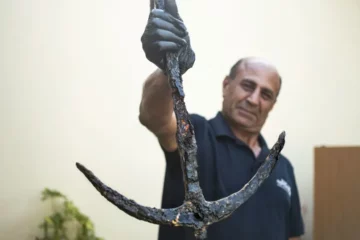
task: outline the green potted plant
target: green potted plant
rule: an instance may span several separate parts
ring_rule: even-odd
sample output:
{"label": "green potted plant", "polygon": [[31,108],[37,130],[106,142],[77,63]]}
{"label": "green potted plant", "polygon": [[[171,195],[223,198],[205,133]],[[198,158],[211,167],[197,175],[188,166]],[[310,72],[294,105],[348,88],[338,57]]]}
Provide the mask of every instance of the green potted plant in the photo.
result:
{"label": "green potted plant", "polygon": [[96,237],[94,225],[90,218],[84,214],[75,206],[73,202],[69,200],[67,196],[56,190],[45,188],[42,192],[42,201],[51,201],[53,213],[45,217],[39,227],[42,231],[43,235],[42,237],[36,237],[36,240],[105,240],[97,236]]}

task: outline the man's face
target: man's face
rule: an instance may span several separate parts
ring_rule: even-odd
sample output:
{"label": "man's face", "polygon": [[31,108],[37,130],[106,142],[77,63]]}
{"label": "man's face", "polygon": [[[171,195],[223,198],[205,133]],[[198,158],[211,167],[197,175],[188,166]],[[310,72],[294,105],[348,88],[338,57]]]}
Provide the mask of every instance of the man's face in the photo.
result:
{"label": "man's face", "polygon": [[259,61],[242,63],[239,67],[235,79],[228,77],[223,81],[223,112],[228,119],[230,120],[233,127],[245,129],[246,131],[259,133],[266,120],[269,113],[273,107],[276,101],[277,95],[280,89],[280,83],[279,76],[276,70],[271,66]]}

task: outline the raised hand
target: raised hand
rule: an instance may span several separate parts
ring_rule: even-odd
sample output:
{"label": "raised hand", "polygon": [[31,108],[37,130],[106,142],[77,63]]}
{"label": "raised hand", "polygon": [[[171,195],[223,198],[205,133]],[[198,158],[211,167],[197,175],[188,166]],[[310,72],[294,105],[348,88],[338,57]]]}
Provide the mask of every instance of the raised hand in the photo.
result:
{"label": "raised hand", "polygon": [[195,61],[195,54],[191,47],[189,33],[188,35],[187,29],[179,14],[175,1],[167,1],[164,9],[152,9],[149,15],[148,21],[142,36],[141,39],[143,49],[147,59],[165,72],[165,58],[166,52],[174,52],[178,53],[178,59],[181,76],[190,68],[192,67]]}

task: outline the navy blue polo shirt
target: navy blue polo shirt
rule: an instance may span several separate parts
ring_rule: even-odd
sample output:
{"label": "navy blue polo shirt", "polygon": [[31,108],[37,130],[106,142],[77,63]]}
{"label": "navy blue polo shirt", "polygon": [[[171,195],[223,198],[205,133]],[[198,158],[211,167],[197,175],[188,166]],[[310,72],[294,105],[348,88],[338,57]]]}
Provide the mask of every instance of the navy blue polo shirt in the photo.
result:
{"label": "navy blue polo shirt", "polygon": [[[281,154],[279,160],[270,176],[252,197],[235,211],[229,218],[209,226],[207,240],[287,240],[291,237],[299,236],[304,233],[304,226],[301,211],[298,191],[293,168],[288,159]],[[217,200],[238,191],[250,180],[269,153],[269,149],[264,139],[260,134],[259,141],[262,151],[256,158],[252,150],[243,142],[236,138],[225,121],[222,114],[218,112],[215,118],[208,120],[197,114],[191,114],[191,120],[194,126],[198,149],[197,155],[199,180],[205,199],[209,201]],[[166,160],[166,168],[162,202],[162,208],[171,208],[180,206],[184,199],[184,188],[178,151],[168,152],[163,149]],[[188,228],[165,226],[161,225],[159,229],[158,240],[195,240],[193,230]]]}

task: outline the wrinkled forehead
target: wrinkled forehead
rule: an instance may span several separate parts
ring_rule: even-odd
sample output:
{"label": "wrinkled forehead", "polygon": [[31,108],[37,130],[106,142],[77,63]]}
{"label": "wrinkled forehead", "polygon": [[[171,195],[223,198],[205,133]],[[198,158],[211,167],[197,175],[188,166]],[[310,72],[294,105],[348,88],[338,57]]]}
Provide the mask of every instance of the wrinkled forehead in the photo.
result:
{"label": "wrinkled forehead", "polygon": [[247,59],[238,66],[237,73],[240,79],[246,79],[254,81],[258,84],[266,87],[271,88],[275,91],[280,88],[280,76],[275,66],[263,59],[256,58]]}

